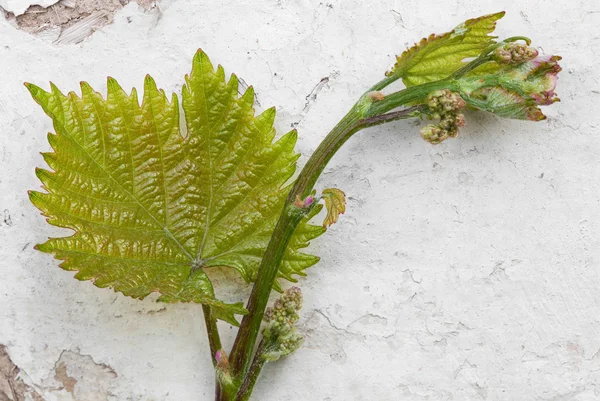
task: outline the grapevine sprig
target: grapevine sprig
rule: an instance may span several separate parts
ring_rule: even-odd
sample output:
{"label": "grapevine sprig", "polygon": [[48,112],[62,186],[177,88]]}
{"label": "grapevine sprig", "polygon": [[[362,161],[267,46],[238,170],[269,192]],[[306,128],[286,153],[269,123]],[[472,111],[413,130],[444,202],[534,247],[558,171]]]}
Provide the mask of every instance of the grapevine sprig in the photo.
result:
{"label": "grapevine sprig", "polygon": [[[298,286],[283,291],[278,279],[294,282],[320,259],[301,250],[327,230],[346,210],[346,194],[338,188],[316,189],[317,181],[328,163],[349,138],[366,128],[410,118],[429,120],[420,130],[421,138],[434,145],[456,136],[467,122],[463,111],[474,108],[507,118],[537,121],[547,118],[540,108],[560,101],[555,92],[560,65],[560,56],[540,55],[527,37],[517,36],[498,41],[492,34],[503,11],[466,21],[445,34],[428,36],[396,57],[395,66],[367,90],[321,142],[291,185],[299,155],[293,151],[298,134],[293,130],[275,141],[273,107],[255,116],[253,88],[239,96],[239,79],[233,74],[227,80],[222,66],[214,67],[205,53],[199,49],[181,95],[186,127],[180,127],[179,97],[166,95],[148,75],[141,100],[135,89],[128,93],[111,77],[106,98],[82,82],[81,95],[61,92],[54,84],[48,92],[33,84],[26,84],[34,99],[53,120],[55,132],[47,137],[54,151],[42,154],[50,169],[35,170],[46,192],[30,191],[30,198],[53,225],[73,229],[73,236],[50,239],[36,248],[55,255],[64,269],[77,272],[75,277],[138,299],[157,291],[162,302],[193,302],[202,304],[216,381],[215,401],[248,401],[264,364],[292,355],[304,341],[298,326],[303,299]],[[234,268],[253,287],[247,305],[218,300],[206,270],[216,266]],[[224,350],[216,321],[239,325],[236,316],[243,316],[231,352]],[[328,210],[322,224],[311,223],[324,206]],[[270,308],[266,308],[273,290],[283,292]],[[406,87],[389,90],[397,80]]]}

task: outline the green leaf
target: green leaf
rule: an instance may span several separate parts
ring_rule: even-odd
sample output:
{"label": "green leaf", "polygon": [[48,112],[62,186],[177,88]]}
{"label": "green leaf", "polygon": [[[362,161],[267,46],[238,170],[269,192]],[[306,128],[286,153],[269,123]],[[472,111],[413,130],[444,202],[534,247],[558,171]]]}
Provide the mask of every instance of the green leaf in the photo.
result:
{"label": "green leaf", "polygon": [[322,194],[327,210],[327,214],[325,218],[323,223],[323,227],[327,227],[337,222],[339,215],[345,213],[346,198],[344,192],[338,189],[334,188],[330,188],[323,190]]}
{"label": "green leaf", "polygon": [[[36,169],[46,193],[31,191],[30,199],[47,217],[50,224],[73,229],[73,236],[51,239],[37,247],[42,251],[55,254],[64,269],[78,271],[75,278],[93,281],[98,287],[110,287],[136,299],[158,291],[165,302],[196,302],[210,305],[216,315],[231,322],[234,314],[246,313],[241,304],[228,305],[215,298],[213,287],[204,270],[213,266],[228,266],[237,269],[246,281],[254,280],[262,256],[289,189],[285,184],[294,174],[298,154],[293,151],[297,136],[295,130],[274,141],[274,108],[255,117],[253,88],[249,88],[242,96],[238,96],[238,80],[234,74],[227,82],[222,66],[214,69],[205,53],[198,50],[181,96],[187,130],[181,130],[178,98],[174,95],[169,99],[150,76],[146,77],[141,106],[135,89],[127,95],[114,79],[108,78],[108,93],[106,100],[86,83],[81,84],[82,95],[62,94],[53,84],[49,93],[32,84],[26,84],[33,97],[52,119],[56,133],[47,135],[54,152],[42,154],[52,170]],[[284,257],[279,277],[294,281],[293,275],[303,275],[303,270],[317,262],[319,258],[298,251],[325,230],[321,227],[308,224],[309,215],[299,226]]]}
{"label": "green leaf", "polygon": [[386,75],[400,77],[407,87],[413,86],[444,79],[463,66],[466,58],[476,57],[493,42],[496,37],[488,35],[495,30],[496,21],[502,18],[506,12],[500,12],[465,21],[448,33],[440,35],[433,34],[408,49],[398,56],[393,69]]}

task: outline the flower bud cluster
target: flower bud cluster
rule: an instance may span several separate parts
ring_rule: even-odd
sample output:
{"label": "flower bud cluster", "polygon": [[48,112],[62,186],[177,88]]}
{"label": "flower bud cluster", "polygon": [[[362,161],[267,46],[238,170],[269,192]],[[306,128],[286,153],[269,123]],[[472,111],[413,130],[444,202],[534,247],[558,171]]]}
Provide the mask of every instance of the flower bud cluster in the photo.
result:
{"label": "flower bud cluster", "polygon": [[264,345],[262,356],[265,360],[272,361],[279,359],[280,357],[289,355],[299,348],[302,343],[303,339],[302,335],[297,332],[294,326],[299,320],[298,312],[302,306],[302,295],[301,290],[297,287],[292,287],[284,292],[282,296],[276,300],[273,306],[266,309],[264,319],[268,323],[263,331]]}
{"label": "flower bud cluster", "polygon": [[429,118],[441,120],[438,124],[429,124],[421,129],[421,137],[425,140],[433,144],[437,144],[450,137],[456,137],[458,133],[458,129],[465,125],[464,115],[460,112],[465,106],[465,101],[457,93],[451,92],[448,88],[431,93],[428,97],[426,103],[429,108]]}
{"label": "flower bud cluster", "polygon": [[505,65],[512,64],[519,64],[533,59],[538,56],[538,51],[532,47],[519,43],[514,42],[506,44],[505,46],[499,48],[494,51],[493,58],[497,63]]}
{"label": "flower bud cluster", "polygon": [[293,328],[287,332],[280,334],[275,341],[268,341],[261,354],[262,358],[267,361],[275,361],[281,358],[289,355],[296,351],[302,344],[304,339],[302,335],[297,332],[295,328]]}
{"label": "flower bud cluster", "polygon": [[292,326],[298,321],[299,317],[298,312],[302,306],[302,294],[300,288],[296,287],[292,287],[284,292],[281,297],[277,299],[272,307],[268,307],[264,316],[264,320],[272,325],[281,326],[288,325]]}

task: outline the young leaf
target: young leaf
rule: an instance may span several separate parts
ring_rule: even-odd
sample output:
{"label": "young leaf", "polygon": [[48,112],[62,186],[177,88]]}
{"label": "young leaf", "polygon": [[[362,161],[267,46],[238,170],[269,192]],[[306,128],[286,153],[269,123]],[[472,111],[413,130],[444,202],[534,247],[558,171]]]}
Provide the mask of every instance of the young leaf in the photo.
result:
{"label": "young leaf", "polygon": [[539,56],[532,60],[514,65],[508,65],[494,74],[463,77],[457,81],[462,97],[470,106],[496,114],[502,117],[518,119],[528,119],[534,121],[539,121],[546,118],[539,106],[550,105],[558,101],[555,90],[559,73],[562,69],[558,63],[562,58],[559,56]]}
{"label": "young leaf", "polygon": [[323,223],[323,227],[327,227],[337,222],[339,215],[345,213],[345,208],[346,200],[344,192],[338,189],[334,188],[330,188],[323,190],[322,194],[327,210],[327,214],[325,218]]}
{"label": "young leaf", "polygon": [[435,81],[446,78],[465,64],[464,59],[477,56],[493,42],[496,37],[488,35],[494,31],[497,21],[504,16],[506,12],[500,12],[465,21],[451,31],[441,35],[432,34],[398,56],[397,61],[392,70],[386,75],[400,77],[407,87]]}
{"label": "young leaf", "polygon": [[[108,94],[106,100],[86,83],[81,84],[82,96],[71,93],[64,95],[53,84],[49,93],[32,84],[26,84],[33,97],[53,120],[56,133],[47,135],[54,152],[42,154],[52,170],[36,169],[46,193],[30,191],[30,199],[48,218],[50,224],[75,230],[71,237],[52,238],[37,247],[42,251],[55,254],[64,269],[78,271],[75,278],[93,281],[98,287],[111,287],[129,296],[141,298],[158,291],[165,302],[195,302],[211,305],[216,316],[234,323],[233,315],[246,312],[241,304],[229,305],[215,299],[212,284],[203,269],[213,266],[228,266],[237,269],[247,282],[253,280],[289,188],[283,186],[294,173],[298,156],[294,151],[297,132],[293,131],[274,142],[275,109],[269,109],[256,117],[253,113],[254,94],[251,88],[238,97],[238,81],[234,74],[227,82],[222,66],[214,69],[205,53],[198,51],[182,94],[187,134],[180,133],[179,103],[175,95],[169,100],[150,77],[146,78],[141,107],[136,90],[127,95],[114,79],[108,78]],[[310,225],[307,216],[299,226],[285,255],[279,276],[294,281],[293,276],[319,261],[317,257],[299,252],[311,240],[323,233],[323,227]]]}

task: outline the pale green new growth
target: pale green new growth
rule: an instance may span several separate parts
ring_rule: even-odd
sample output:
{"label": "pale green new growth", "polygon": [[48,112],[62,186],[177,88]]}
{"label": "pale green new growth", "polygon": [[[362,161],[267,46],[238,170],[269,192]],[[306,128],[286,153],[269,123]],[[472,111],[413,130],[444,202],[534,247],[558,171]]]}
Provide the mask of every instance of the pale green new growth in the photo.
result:
{"label": "pale green new growth", "polygon": [[[76,277],[81,280],[92,280],[98,287],[111,287],[129,296],[141,298],[158,291],[165,302],[196,302],[210,305],[217,317],[236,323],[233,314],[245,314],[242,304],[227,304],[215,299],[212,285],[203,269],[213,266],[233,266],[247,282],[255,279],[259,264],[289,190],[285,185],[295,171],[298,154],[293,151],[297,136],[294,130],[273,143],[275,110],[271,108],[256,117],[253,110],[254,96],[252,87],[239,97],[237,79],[234,74],[227,82],[222,66],[214,69],[206,55],[200,50],[194,58],[192,71],[183,89],[182,102],[187,128],[186,134],[181,132],[178,99],[174,94],[170,101],[162,90],[158,90],[152,78],[146,77],[141,107],[135,89],[128,96],[114,79],[108,78],[108,95],[105,99],[84,82],[81,97],[72,92],[64,96],[53,84],[49,93],[32,84],[26,84],[33,97],[53,120],[56,133],[47,135],[54,152],[42,154],[52,170],[36,169],[46,193],[31,191],[31,200],[47,217],[51,224],[76,231],[71,237],[52,238],[37,248],[55,254],[64,269],[78,271]],[[298,251],[325,231],[322,227],[307,224],[318,209],[302,222],[292,237],[278,276],[291,281],[319,260],[315,257]]]}
{"label": "pale green new growth", "polygon": [[488,35],[494,31],[497,21],[504,16],[505,11],[465,21],[448,33],[440,35],[433,34],[408,49],[397,57],[397,61],[393,68],[387,75],[401,77],[404,84],[408,87],[444,79],[466,64],[465,59],[472,57],[476,57],[493,42],[496,37]]}
{"label": "pale green new growth", "polygon": [[541,56],[528,61],[505,67],[496,73],[477,76],[467,76],[457,80],[463,98],[470,106],[497,114],[502,117],[538,121],[546,118],[539,106],[544,105],[550,105],[560,100],[554,92],[561,67],[557,62],[561,60],[561,56]]}

